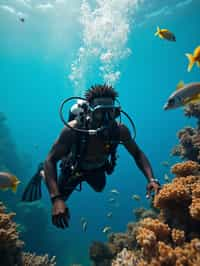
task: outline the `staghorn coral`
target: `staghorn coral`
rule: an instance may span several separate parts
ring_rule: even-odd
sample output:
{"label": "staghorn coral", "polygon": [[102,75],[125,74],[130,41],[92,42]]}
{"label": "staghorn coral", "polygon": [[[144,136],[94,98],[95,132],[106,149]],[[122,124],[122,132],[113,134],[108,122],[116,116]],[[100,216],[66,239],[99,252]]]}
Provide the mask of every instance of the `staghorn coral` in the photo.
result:
{"label": "staghorn coral", "polygon": [[36,256],[35,254],[27,253],[23,253],[22,250],[24,243],[19,239],[19,235],[17,231],[17,224],[12,220],[15,215],[15,213],[6,213],[6,209],[4,205],[0,201],[0,258],[1,266],[54,266],[56,265],[55,261],[55,257],[50,258],[49,260],[48,255],[40,256]]}

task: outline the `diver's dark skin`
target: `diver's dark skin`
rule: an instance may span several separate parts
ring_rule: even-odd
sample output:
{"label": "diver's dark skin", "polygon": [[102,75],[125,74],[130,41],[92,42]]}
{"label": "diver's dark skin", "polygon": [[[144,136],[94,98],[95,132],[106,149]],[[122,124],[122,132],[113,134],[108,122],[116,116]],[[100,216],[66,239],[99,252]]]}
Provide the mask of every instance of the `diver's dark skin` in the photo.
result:
{"label": "diver's dark skin", "polygon": [[[69,128],[65,127],[51,149],[45,162],[44,167],[46,180],[46,184],[49,191],[50,196],[52,197],[60,194],[57,182],[57,172],[56,168],[57,162],[67,155],[75,141],[75,132]],[[160,186],[155,182],[150,180],[154,178],[151,166],[146,156],[131,137],[130,131],[126,126],[122,124],[118,124],[120,131],[120,140],[124,146],[134,159],[138,167],[143,173],[146,177],[148,181],[147,190],[147,195],[151,196],[150,195],[152,190],[156,193],[158,193]],[[56,227],[64,228],[69,226],[68,222],[70,217],[68,208],[66,206],[64,200],[59,198],[54,201],[52,211],[52,222]],[[85,157],[85,160],[92,162],[96,162],[100,161],[105,154],[104,145],[103,141],[97,136],[91,136],[88,143],[88,146]],[[74,120],[70,122],[71,127],[76,127],[76,121]]]}

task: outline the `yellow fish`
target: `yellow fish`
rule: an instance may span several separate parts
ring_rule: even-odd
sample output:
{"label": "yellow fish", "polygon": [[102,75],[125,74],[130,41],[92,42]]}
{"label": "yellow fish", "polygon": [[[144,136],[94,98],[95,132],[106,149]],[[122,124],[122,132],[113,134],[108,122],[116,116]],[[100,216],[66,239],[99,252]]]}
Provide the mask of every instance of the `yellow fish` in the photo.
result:
{"label": "yellow fish", "polygon": [[17,188],[19,183],[21,183],[18,179],[17,177],[10,173],[6,172],[0,172],[0,189],[3,190],[11,189],[14,192],[16,192]]}
{"label": "yellow fish", "polygon": [[171,41],[176,41],[176,38],[174,34],[167,29],[160,29],[158,25],[157,28],[157,30],[155,34],[153,35],[158,36],[162,39],[165,39]]}
{"label": "yellow fish", "polygon": [[193,54],[186,53],[185,55],[186,55],[189,61],[189,62],[188,66],[187,71],[190,72],[194,64],[197,63],[197,66],[200,67],[200,46],[199,46],[197,47],[196,47],[193,53]]}

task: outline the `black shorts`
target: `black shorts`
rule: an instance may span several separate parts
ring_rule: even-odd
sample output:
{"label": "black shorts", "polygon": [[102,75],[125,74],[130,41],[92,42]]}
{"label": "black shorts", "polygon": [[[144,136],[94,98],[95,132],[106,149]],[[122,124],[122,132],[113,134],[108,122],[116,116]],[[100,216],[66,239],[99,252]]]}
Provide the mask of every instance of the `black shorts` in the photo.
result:
{"label": "black shorts", "polygon": [[64,199],[67,200],[71,194],[81,182],[86,182],[97,192],[102,192],[106,184],[106,177],[104,168],[101,168],[103,167],[91,170],[87,170],[81,171],[81,175],[80,176],[72,175],[70,170],[71,169],[65,170],[64,174],[62,171],[60,176],[59,177],[58,184],[60,193],[62,194]]}

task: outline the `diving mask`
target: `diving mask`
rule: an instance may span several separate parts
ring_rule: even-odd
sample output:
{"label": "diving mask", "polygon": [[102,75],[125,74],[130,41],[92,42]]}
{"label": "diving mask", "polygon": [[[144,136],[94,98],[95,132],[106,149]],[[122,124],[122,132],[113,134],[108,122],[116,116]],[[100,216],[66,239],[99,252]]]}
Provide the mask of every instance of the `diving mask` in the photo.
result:
{"label": "diving mask", "polygon": [[101,118],[103,122],[101,127],[94,129],[80,128],[72,127],[65,119],[63,115],[63,109],[65,104],[70,101],[75,99],[82,100],[87,102],[88,101],[84,98],[80,97],[72,97],[65,99],[62,103],[59,111],[60,117],[65,126],[77,132],[86,134],[91,135],[96,135],[100,134],[108,127],[109,121],[114,120],[119,117],[121,123],[121,114],[125,115],[131,124],[134,132],[134,134],[133,138],[137,137],[136,136],[136,129],[132,119],[131,118],[126,112],[122,110],[119,101],[117,101],[119,106],[115,106],[113,102],[113,104],[104,104],[98,103],[90,105],[88,103],[87,107],[89,107],[84,110],[84,115],[86,123],[88,123],[93,117],[95,120],[95,116]]}
{"label": "diving mask", "polygon": [[108,105],[98,105],[91,109],[92,118],[95,120],[100,120],[104,121],[104,122],[113,120],[120,116],[120,112],[121,108],[120,106]]}

